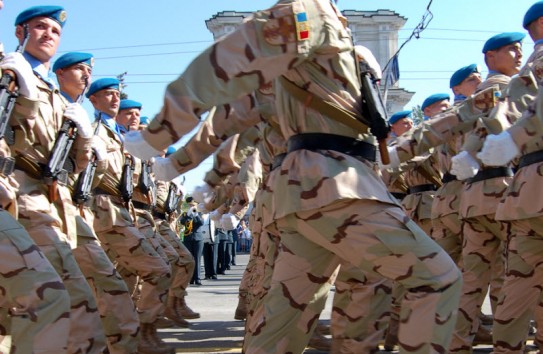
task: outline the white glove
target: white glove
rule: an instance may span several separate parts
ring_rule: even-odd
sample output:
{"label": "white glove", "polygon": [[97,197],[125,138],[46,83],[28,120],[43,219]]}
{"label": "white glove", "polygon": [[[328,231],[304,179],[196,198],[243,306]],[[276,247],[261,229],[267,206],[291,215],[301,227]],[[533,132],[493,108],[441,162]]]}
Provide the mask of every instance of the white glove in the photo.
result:
{"label": "white glove", "polygon": [[174,166],[171,159],[168,158],[156,157],[153,164],[153,171],[157,180],[164,181],[169,181],[173,179],[179,175],[179,173]]}
{"label": "white glove", "polygon": [[504,131],[498,135],[488,135],[484,143],[482,150],[476,155],[485,165],[496,166],[503,166],[510,162],[514,158],[519,155],[520,151],[511,136],[507,131]]}
{"label": "white glove", "polygon": [[476,175],[479,170],[479,164],[467,151],[463,151],[458,154],[452,158],[452,165],[450,173],[457,176],[458,180],[464,180],[472,177]]}
{"label": "white glove", "polygon": [[379,152],[377,152],[378,157],[377,160],[380,170],[395,168],[400,166],[400,160],[397,151],[395,147],[389,147],[387,148],[390,162],[387,165],[383,165],[381,161]]}
{"label": "white glove", "polygon": [[193,192],[192,196],[197,203],[209,203],[213,197],[214,189],[206,183],[204,184],[196,187]]}
{"label": "white glove", "polygon": [[192,207],[187,211],[187,215],[191,217],[194,217],[198,215],[198,213],[196,207]]}
{"label": "white glove", "polygon": [[240,221],[235,215],[228,213],[222,215],[220,222],[224,229],[227,230],[232,230],[236,228]]}
{"label": "white glove", "polygon": [[91,146],[95,153],[97,160],[101,161],[106,159],[107,157],[107,151],[104,145],[104,143],[99,137],[95,136],[94,135],[91,144]]}
{"label": "white glove", "polygon": [[153,157],[162,155],[163,151],[157,150],[147,143],[144,139],[140,131],[129,131],[124,136],[124,146],[126,151],[132,155],[139,158],[143,160],[148,160]]}
{"label": "white glove", "polygon": [[213,210],[215,211],[210,212],[210,219],[217,223],[221,221],[220,220],[223,214],[222,214],[217,210]]}
{"label": "white glove", "polygon": [[74,122],[78,129],[78,134],[84,138],[89,138],[93,136],[94,132],[93,128],[88,117],[87,113],[80,103],[69,103],[64,112],[64,117]]}
{"label": "white glove", "polygon": [[36,101],[38,97],[38,80],[31,67],[21,53],[13,52],[12,53],[8,53],[0,63],[0,68],[3,70],[11,70],[15,72],[17,77],[17,84],[19,88],[19,93],[28,98]]}

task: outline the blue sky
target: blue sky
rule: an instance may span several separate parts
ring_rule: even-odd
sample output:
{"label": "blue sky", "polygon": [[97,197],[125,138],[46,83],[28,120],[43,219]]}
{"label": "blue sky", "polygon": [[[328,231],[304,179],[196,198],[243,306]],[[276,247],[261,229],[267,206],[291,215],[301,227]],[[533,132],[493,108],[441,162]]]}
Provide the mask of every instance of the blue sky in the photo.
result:
{"label": "blue sky", "polygon": [[[51,2],[31,0],[4,0],[4,9],[0,13],[0,39],[4,44],[6,52],[16,48],[13,22],[18,13],[31,6],[38,5],[61,5],[67,9],[68,21],[63,31],[59,54],[69,51],[84,51],[93,53],[96,57],[94,77],[114,76],[127,71],[125,91],[130,98],[143,102],[142,114],[152,117],[161,107],[163,94],[167,83],[176,78],[197,54],[212,43],[212,36],[205,26],[205,20],[222,11],[252,11],[269,7],[273,4],[274,0],[207,0],[203,1],[163,0],[152,2],[140,0],[96,0],[92,1],[62,0]],[[434,18],[419,39],[414,39],[402,49],[399,59],[401,73],[400,86],[416,93],[405,108],[409,109],[420,103],[429,95],[438,92],[450,92],[448,83],[450,75],[458,68],[473,63],[479,63],[484,70],[484,63],[481,51],[484,42],[494,34],[511,31],[524,31],[521,24],[525,11],[536,1],[520,0],[434,0],[430,8]],[[430,0],[338,0],[338,7],[342,10],[366,10],[389,9],[408,19],[403,29],[399,33],[399,45],[409,36],[424,14]],[[202,166],[187,175],[186,185],[188,192],[200,184],[205,171],[211,167],[211,161],[207,160]],[[533,44],[528,36],[524,43],[525,59],[531,53]]]}

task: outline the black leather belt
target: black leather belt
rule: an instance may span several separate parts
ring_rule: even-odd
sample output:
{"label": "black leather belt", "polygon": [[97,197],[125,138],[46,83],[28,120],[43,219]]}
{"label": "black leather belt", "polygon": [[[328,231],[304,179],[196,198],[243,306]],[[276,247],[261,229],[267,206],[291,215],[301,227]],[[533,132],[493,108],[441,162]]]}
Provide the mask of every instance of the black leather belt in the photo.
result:
{"label": "black leather belt", "polygon": [[442,180],[442,181],[444,184],[447,183],[457,180],[457,179],[456,175],[454,175],[448,172],[447,172],[443,175]]}
{"label": "black leather belt", "polygon": [[[52,185],[52,179],[43,177],[43,173],[45,165],[41,163],[37,163],[26,158],[15,158],[15,164],[14,169],[22,171],[29,176],[34,179],[44,181],[48,185]],[[61,184],[66,185],[68,181],[68,171],[62,169],[56,177],[56,181]]]}
{"label": "black leather belt", "polygon": [[421,193],[421,192],[430,191],[435,191],[438,189],[436,185],[432,184],[423,184],[414,186],[408,188],[408,194]]}
{"label": "black leather belt", "polygon": [[512,177],[513,173],[512,169],[507,167],[496,167],[492,168],[486,168],[480,171],[473,177],[467,180],[466,182],[471,184],[477,182],[493,178],[502,177]]}
{"label": "black leather belt", "polygon": [[151,210],[151,206],[148,204],[132,200],[132,203],[135,208],[143,210],[149,211]]}
{"label": "black leather belt", "polygon": [[305,133],[292,136],[288,139],[287,146],[289,153],[294,151],[303,149],[308,150],[331,150],[346,154],[355,157],[360,157],[375,162],[376,158],[376,147],[369,143],[349,137],[334,134],[320,133]]}
{"label": "black leather belt", "polygon": [[392,196],[398,200],[400,200],[400,201],[404,199],[407,195],[407,193],[395,192],[391,192]]}
{"label": "black leather belt", "polygon": [[152,215],[157,218],[163,220],[167,220],[167,218],[166,213],[163,213],[156,210],[153,210]]}
{"label": "black leather belt", "polygon": [[0,174],[5,175],[3,176],[8,176],[13,173],[13,172],[15,168],[15,159],[11,157],[0,157]]}
{"label": "black leather belt", "polygon": [[286,153],[283,153],[275,156],[271,165],[271,170],[273,170],[281,165],[286,156]]}
{"label": "black leather belt", "polygon": [[519,161],[519,165],[518,167],[519,169],[532,164],[543,161],[543,150],[539,150],[522,156],[521,157]]}

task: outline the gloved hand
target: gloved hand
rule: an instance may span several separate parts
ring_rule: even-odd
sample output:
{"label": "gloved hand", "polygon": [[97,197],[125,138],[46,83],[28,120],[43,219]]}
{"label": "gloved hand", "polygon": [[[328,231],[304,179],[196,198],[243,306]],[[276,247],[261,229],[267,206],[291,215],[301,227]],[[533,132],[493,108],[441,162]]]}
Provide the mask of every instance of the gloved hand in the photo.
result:
{"label": "gloved hand", "polygon": [[91,141],[91,146],[95,153],[96,157],[97,160],[102,161],[100,160],[105,160],[107,157],[107,151],[104,145],[104,142],[97,136],[93,136],[92,143]]}
{"label": "gloved hand", "polygon": [[227,230],[232,230],[236,228],[240,221],[235,215],[228,213],[222,215],[220,222],[224,229]]}
{"label": "gloved hand", "polygon": [[467,151],[463,151],[458,154],[452,158],[451,174],[456,175],[459,180],[464,180],[472,177],[476,175],[479,170],[479,164]]}
{"label": "gloved hand", "polygon": [[196,187],[192,194],[192,196],[197,203],[207,203],[212,199],[214,191],[212,187],[206,183],[204,184]]}
{"label": "gloved hand", "polygon": [[78,129],[78,134],[84,138],[88,138],[92,137],[94,132],[86,111],[79,103],[69,103],[64,112],[64,117],[74,122]]}
{"label": "gloved hand", "polygon": [[13,52],[7,54],[0,63],[0,68],[3,70],[11,70],[15,72],[17,77],[17,84],[19,88],[19,93],[24,96],[32,100],[36,100],[38,97],[38,90],[37,86],[39,81],[35,75],[31,66],[21,53]]}
{"label": "gloved hand", "polygon": [[508,163],[520,153],[520,149],[519,149],[509,133],[505,131],[497,135],[489,135],[487,136],[482,149],[476,156],[486,165],[495,166],[503,166]]}
{"label": "gloved hand", "polygon": [[163,153],[163,151],[157,150],[147,143],[144,139],[140,131],[131,131],[126,133],[124,137],[124,144],[125,150],[132,155],[139,158],[143,160],[148,160],[152,157],[159,156]]}
{"label": "gloved hand", "polygon": [[394,168],[399,167],[401,163],[396,149],[395,147],[389,147],[387,148],[390,162],[386,165],[382,164],[379,152],[377,152],[377,162],[379,166],[380,170],[382,170]]}
{"label": "gloved hand", "polygon": [[197,207],[197,208],[200,212],[205,214],[209,212],[206,207],[205,204],[206,203],[199,203]]}
{"label": "gloved hand", "polygon": [[153,171],[157,180],[164,181],[169,181],[173,179],[179,175],[179,173],[174,166],[171,159],[169,158],[155,157],[153,165]]}

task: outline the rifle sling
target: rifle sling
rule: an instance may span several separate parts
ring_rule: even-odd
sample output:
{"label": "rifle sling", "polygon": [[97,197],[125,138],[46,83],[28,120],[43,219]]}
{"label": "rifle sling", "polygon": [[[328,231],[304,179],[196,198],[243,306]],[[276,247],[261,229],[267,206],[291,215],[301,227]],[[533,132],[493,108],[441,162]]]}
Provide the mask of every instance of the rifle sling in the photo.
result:
{"label": "rifle sling", "polygon": [[354,129],[358,132],[364,133],[368,133],[368,126],[358,120],[354,113],[343,108],[332,102],[324,100],[319,97],[314,95],[300,87],[283,76],[281,76],[280,79],[281,84],[290,95],[302,103],[307,107],[309,107],[334,120],[344,125]]}

